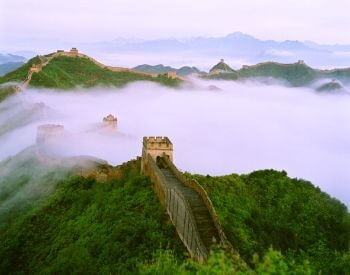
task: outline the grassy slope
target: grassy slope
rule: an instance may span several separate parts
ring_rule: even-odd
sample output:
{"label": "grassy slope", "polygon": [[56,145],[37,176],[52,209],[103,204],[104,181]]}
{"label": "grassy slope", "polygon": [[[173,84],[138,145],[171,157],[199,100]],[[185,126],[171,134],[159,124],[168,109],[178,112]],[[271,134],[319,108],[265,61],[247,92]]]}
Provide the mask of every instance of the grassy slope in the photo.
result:
{"label": "grassy slope", "polygon": [[53,191],[58,181],[67,178],[71,173],[72,168],[62,165],[51,166],[50,164],[46,165],[40,162],[36,156],[35,147],[29,147],[13,157],[10,157],[0,163],[0,231],[9,223],[10,223],[21,214],[35,205],[40,202],[41,198],[44,198]]}
{"label": "grassy slope", "polygon": [[204,186],[213,202],[227,237],[240,254],[249,263],[255,252],[262,256],[271,247],[282,252],[286,257],[296,261],[302,262],[307,259],[314,270],[322,270],[326,273],[344,272],[345,268],[342,260],[345,256],[350,257],[350,216],[345,206],[338,201],[331,198],[307,181],[292,179],[286,176],[285,172],[278,172],[271,170],[264,170],[241,176],[233,175],[218,177],[193,176]]}
{"label": "grassy slope", "polygon": [[[63,89],[70,89],[78,86],[88,88],[98,85],[105,86],[114,86],[119,87],[133,81],[145,80],[159,83],[168,86],[175,86],[179,85],[181,81],[177,79],[170,79],[162,75],[155,78],[145,75],[129,72],[115,72],[101,68],[87,59],[83,58],[77,58],[61,56],[53,59],[48,65],[43,68],[41,72],[33,74],[30,86],[35,87],[39,87]],[[26,79],[29,69],[32,65],[40,63],[40,59],[36,57],[29,61],[24,65],[16,70],[7,74],[0,78],[0,83],[15,82],[21,82]]]}
{"label": "grassy slope", "polygon": [[[14,86],[12,85],[8,85],[4,86],[0,86],[0,102],[4,100],[8,97],[14,94],[15,94],[16,90]],[[0,132],[1,134],[1,130],[0,128]]]}
{"label": "grassy slope", "polygon": [[30,68],[33,64],[38,64],[40,63],[40,59],[39,57],[35,57],[31,59],[25,64],[19,68],[9,73],[2,77],[0,77],[0,84],[8,82],[22,82],[27,78],[28,72]]}
{"label": "grassy slope", "polygon": [[317,73],[311,68],[303,64],[291,64],[285,65],[274,63],[266,63],[253,67],[243,68],[238,71],[239,75],[244,78],[255,77],[271,77],[282,80],[286,81],[293,86],[304,86],[309,84],[313,81],[318,77]]}
{"label": "grassy slope", "polygon": [[[126,273],[135,270],[137,264],[151,259],[153,254],[160,249],[168,248],[175,252],[177,259],[183,259],[184,247],[178,238],[172,225],[168,223],[165,211],[160,205],[148,179],[138,175],[138,171],[130,169],[124,169],[124,179],[103,183],[92,180],[74,176],[61,181],[54,180],[50,177],[46,178],[51,186],[57,184],[56,190],[45,200],[38,201],[30,207],[12,212],[13,216],[12,222],[4,228],[0,229],[0,270],[5,274],[13,273],[34,274],[38,273],[85,274],[95,274],[100,273],[109,274]],[[26,184],[25,179],[17,178],[10,183],[17,185],[17,189]]]}
{"label": "grassy slope", "polygon": [[325,71],[321,74],[324,75],[326,77],[333,78],[337,79],[345,83],[350,83],[350,68],[346,68],[348,69],[341,69],[330,71]]}
{"label": "grassy slope", "polygon": [[220,80],[237,80],[241,78],[241,76],[235,71],[227,73],[221,73],[212,75],[208,75],[201,77],[205,79]]}
{"label": "grassy slope", "polygon": [[214,66],[210,69],[210,73],[211,72],[215,70],[223,70],[227,72],[233,72],[234,70],[227,65],[227,64],[223,62],[220,62]]}
{"label": "grassy slope", "polygon": [[[122,179],[104,183],[72,176],[68,167],[44,166],[33,156],[33,149],[29,149],[16,156],[0,163],[0,270],[6,274],[18,272],[29,273],[70,273],[73,269],[75,273],[114,273],[140,270],[150,274],[170,269],[186,273],[190,270],[213,273],[224,269],[233,270],[241,270],[236,260],[223,255],[214,253],[208,266],[199,266],[192,263],[183,262],[184,249],[151,187],[149,179],[139,175],[138,169],[130,167],[124,169]],[[204,187],[212,200],[227,237],[244,260],[250,265],[242,270],[254,272],[264,268],[293,271],[307,269],[315,272],[346,274],[350,269],[350,217],[346,207],[306,181],[290,178],[283,172],[264,170],[241,176],[232,174],[227,176],[217,177],[194,175],[186,175],[198,180]],[[170,249],[170,256],[165,252],[165,248]],[[261,256],[258,261],[254,254]]]}
{"label": "grassy slope", "polygon": [[304,64],[282,64],[270,62],[266,62],[268,63],[263,63],[256,66],[252,66],[235,71],[231,73],[223,73],[215,75],[203,77],[210,79],[216,79],[233,80],[253,78],[266,77],[270,77],[275,78],[279,80],[285,81],[292,86],[299,87],[306,86],[319,79],[326,78],[334,78],[345,83],[350,83],[350,69],[338,69],[330,71],[324,70],[316,70]]}
{"label": "grassy slope", "polygon": [[121,86],[133,81],[144,80],[152,81],[167,85],[174,85],[178,84],[176,80],[171,81],[164,78],[155,78],[148,76],[130,72],[113,72],[107,69],[101,68],[89,60],[82,58],[62,57],[55,58],[39,73],[33,75],[30,85],[36,87],[42,87],[53,88],[68,89],[76,87],[76,86],[91,87],[98,85],[113,86]]}

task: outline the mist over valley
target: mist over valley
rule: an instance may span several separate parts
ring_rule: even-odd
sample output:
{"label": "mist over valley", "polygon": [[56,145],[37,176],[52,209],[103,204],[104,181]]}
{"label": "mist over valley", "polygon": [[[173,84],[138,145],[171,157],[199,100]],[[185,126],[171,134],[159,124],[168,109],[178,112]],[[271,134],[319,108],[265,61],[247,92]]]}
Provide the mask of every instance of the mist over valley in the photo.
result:
{"label": "mist over valley", "polygon": [[117,0],[83,1],[3,0],[0,11],[0,274],[179,274],[184,275],[207,274],[308,274],[350,274],[350,41],[348,37],[350,0],[320,1],[267,0],[233,1],[221,0],[211,1]]}
{"label": "mist over valley", "polygon": [[[264,169],[286,170],[289,176],[309,180],[322,189],[349,205],[349,181],[350,153],[349,96],[320,95],[311,89],[301,88],[287,88],[280,85],[264,85],[259,82],[236,83],[229,81],[205,81],[196,79],[194,88],[173,89],[146,82],[133,83],[121,89],[94,88],[89,90],[59,91],[40,89],[29,89],[18,95],[5,100],[0,106],[1,127],[0,140],[2,147],[0,158],[3,160],[34,144],[38,125],[44,124],[62,124],[70,137],[57,144],[55,150],[65,156],[89,155],[106,160],[114,165],[120,164],[140,155],[142,136],[168,136],[174,144],[175,163],[182,170],[200,174],[221,175],[235,173],[248,173],[255,170]],[[108,114],[112,114],[118,118],[117,131],[110,133],[99,130],[102,124],[102,118]],[[209,84],[219,88],[219,91],[210,91],[206,88]],[[10,122],[11,127],[5,126]]]}

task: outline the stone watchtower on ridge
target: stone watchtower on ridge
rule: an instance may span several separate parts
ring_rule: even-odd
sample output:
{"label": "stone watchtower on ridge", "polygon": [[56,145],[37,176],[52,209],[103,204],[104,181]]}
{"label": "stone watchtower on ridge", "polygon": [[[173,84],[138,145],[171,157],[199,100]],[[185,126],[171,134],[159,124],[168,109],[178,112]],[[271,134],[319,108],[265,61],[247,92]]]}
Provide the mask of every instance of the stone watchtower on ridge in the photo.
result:
{"label": "stone watchtower on ridge", "polygon": [[144,163],[147,158],[148,153],[156,162],[158,156],[163,156],[163,153],[169,157],[170,161],[173,161],[173,145],[169,139],[168,137],[144,137],[143,139],[142,160],[141,166],[141,170],[143,170]]}
{"label": "stone watchtower on ridge", "polygon": [[64,134],[64,125],[46,124],[38,126],[37,131],[36,142],[37,152],[42,155],[50,155],[51,152],[50,143],[51,142],[56,139],[62,137]]}
{"label": "stone watchtower on ridge", "polygon": [[117,118],[115,117],[111,114],[109,114],[109,115],[103,118],[103,125],[108,128],[112,129],[116,129],[117,127]]}

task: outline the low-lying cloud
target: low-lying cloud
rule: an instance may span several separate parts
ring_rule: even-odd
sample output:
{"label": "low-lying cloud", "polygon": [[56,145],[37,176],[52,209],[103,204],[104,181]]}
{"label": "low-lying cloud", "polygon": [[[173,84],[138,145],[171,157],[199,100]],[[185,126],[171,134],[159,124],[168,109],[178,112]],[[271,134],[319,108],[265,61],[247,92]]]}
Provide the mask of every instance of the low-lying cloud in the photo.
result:
{"label": "low-lying cloud", "polygon": [[[7,126],[6,131],[0,132],[0,161],[35,143],[37,125],[48,123],[63,124],[68,137],[57,147],[62,155],[90,155],[104,159],[115,165],[129,160],[141,154],[142,136],[168,136],[174,144],[174,162],[180,169],[195,173],[218,175],[234,173],[248,173],[254,170],[270,168],[287,171],[289,176],[307,179],[328,193],[350,206],[350,96],[318,95],[310,89],[290,88],[252,83],[242,84],[222,81],[204,82],[198,81],[197,86],[217,85],[222,91],[209,91],[203,88],[175,90],[143,82],[135,83],[122,89],[107,90],[100,88],[88,91],[65,91],[27,90],[22,95],[13,97],[0,104],[0,128]],[[101,130],[102,118],[110,113],[118,117],[118,128],[116,133],[109,133]],[[27,106],[38,106],[33,109]]]}

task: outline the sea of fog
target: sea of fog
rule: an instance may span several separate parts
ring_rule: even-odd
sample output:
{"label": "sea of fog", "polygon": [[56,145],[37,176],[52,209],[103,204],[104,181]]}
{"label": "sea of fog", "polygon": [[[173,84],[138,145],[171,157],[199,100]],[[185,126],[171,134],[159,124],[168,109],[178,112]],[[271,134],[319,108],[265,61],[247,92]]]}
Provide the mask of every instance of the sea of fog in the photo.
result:
{"label": "sea of fog", "polygon": [[[28,90],[21,94],[10,98],[0,104],[0,161],[35,143],[36,131],[37,126],[46,123],[63,124],[69,136],[58,148],[63,155],[90,155],[106,160],[114,165],[127,161],[141,154],[143,136],[168,136],[174,145],[174,161],[179,169],[193,173],[220,175],[235,173],[247,173],[260,169],[270,169],[285,170],[289,176],[309,180],[350,207],[350,96],[322,95],[317,94],[310,89],[291,88],[275,85],[263,85],[252,82],[243,84],[222,81],[202,82],[196,80],[195,88],[172,89],[145,82],[135,83],[121,89],[106,90],[106,89],[64,91]],[[116,134],[100,130],[102,118],[110,113],[118,117],[118,128]],[[216,85],[221,91],[208,91],[207,85]]]}

